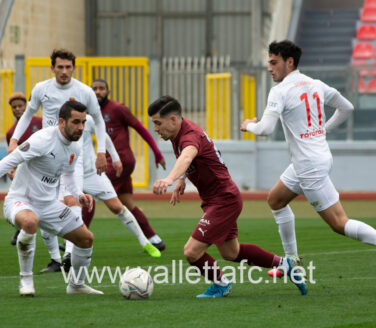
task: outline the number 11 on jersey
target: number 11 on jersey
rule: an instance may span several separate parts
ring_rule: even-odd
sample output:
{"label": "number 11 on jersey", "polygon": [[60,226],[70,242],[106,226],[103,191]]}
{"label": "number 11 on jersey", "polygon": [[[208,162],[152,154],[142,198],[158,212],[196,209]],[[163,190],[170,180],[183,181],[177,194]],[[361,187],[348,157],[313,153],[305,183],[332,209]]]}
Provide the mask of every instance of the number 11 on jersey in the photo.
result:
{"label": "number 11 on jersey", "polygon": [[[300,97],[300,100],[303,101],[304,99],[306,108],[308,125],[310,128],[311,124],[311,113],[309,104],[308,99],[308,95],[307,93],[303,93]],[[313,99],[316,99],[317,108],[318,114],[318,118],[319,124],[321,127],[322,123],[322,113],[320,105],[320,100],[319,96],[317,92],[314,92],[313,97]]]}

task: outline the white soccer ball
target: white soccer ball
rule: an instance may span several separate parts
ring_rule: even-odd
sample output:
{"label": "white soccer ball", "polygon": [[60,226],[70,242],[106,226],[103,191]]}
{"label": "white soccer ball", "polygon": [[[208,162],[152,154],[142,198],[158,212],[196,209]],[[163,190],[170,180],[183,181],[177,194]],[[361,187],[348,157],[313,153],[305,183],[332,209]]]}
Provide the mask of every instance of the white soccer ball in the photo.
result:
{"label": "white soccer ball", "polygon": [[131,300],[148,299],[151,295],[153,291],[154,287],[152,278],[148,272],[140,268],[133,268],[126,271],[122,276],[120,280],[119,285],[120,292],[125,299]]}

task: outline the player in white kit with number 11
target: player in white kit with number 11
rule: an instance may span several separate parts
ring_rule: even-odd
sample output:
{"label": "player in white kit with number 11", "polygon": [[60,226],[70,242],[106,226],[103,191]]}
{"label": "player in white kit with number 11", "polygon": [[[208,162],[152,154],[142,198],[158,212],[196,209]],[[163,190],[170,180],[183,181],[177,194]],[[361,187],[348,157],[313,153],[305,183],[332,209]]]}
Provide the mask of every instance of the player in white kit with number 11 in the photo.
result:
{"label": "player in white kit with number 11", "polygon": [[[279,118],[280,118],[290,153],[292,162],[269,192],[268,201],[278,226],[284,250],[287,256],[298,257],[297,246],[295,234],[294,215],[288,204],[299,194],[304,194],[316,211],[335,232],[372,245],[376,245],[376,230],[370,226],[360,221],[348,218],[339,200],[339,196],[329,176],[333,164],[332,156],[325,135],[345,121],[354,109],[351,103],[335,89],[318,80],[313,79],[299,72],[297,68],[302,51],[299,47],[290,41],[286,40],[279,42],[272,42],[269,46],[269,62],[268,69],[274,81],[280,83],[271,89],[268,98],[268,102],[262,118],[259,122],[255,119],[244,121],[241,126],[241,131],[248,131],[257,135],[268,135],[272,133]],[[328,105],[337,109],[331,118],[326,122],[324,105]]]}

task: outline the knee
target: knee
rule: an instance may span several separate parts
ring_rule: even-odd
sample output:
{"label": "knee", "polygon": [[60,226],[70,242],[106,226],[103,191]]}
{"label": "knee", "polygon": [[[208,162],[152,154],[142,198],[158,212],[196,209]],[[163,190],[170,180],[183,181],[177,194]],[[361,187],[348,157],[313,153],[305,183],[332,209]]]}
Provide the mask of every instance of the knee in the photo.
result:
{"label": "knee", "polygon": [[186,245],[184,247],[184,256],[187,260],[189,263],[193,263],[197,261],[199,259],[198,254],[195,253],[192,248]]}
{"label": "knee", "polygon": [[22,225],[21,228],[27,233],[32,234],[36,233],[38,225],[38,219],[34,216],[27,216],[24,220]]}
{"label": "knee", "polygon": [[234,261],[237,257],[238,254],[235,252],[228,252],[221,254],[221,255],[224,260],[230,261]]}
{"label": "knee", "polygon": [[280,199],[269,192],[267,198],[267,202],[269,206],[272,210],[278,210],[286,206],[285,202]]}
{"label": "knee", "polygon": [[94,236],[92,232],[88,230],[84,237],[83,237],[78,241],[77,241],[76,245],[81,248],[91,248],[93,244],[94,238]]}

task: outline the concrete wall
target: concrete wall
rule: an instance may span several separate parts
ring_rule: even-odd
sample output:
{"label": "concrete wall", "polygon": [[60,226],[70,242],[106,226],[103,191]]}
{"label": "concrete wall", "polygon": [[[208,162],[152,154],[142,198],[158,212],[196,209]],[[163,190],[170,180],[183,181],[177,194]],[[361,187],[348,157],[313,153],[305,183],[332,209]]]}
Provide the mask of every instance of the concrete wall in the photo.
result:
{"label": "concrete wall", "polygon": [[[243,190],[267,190],[271,188],[285,169],[290,164],[290,159],[286,143],[284,142],[264,142],[236,141],[215,141],[217,147],[221,152],[224,160],[235,183]],[[337,189],[343,191],[376,191],[376,142],[338,142],[329,142],[334,160],[334,164],[331,176],[333,182]],[[175,159],[170,142],[160,141],[159,146],[167,162],[167,171],[158,170],[157,174],[157,178],[164,178],[172,168],[175,162]],[[189,186],[190,190],[194,190],[193,186]]]}
{"label": "concrete wall", "polygon": [[17,54],[25,55],[25,57],[31,57],[40,56],[45,57],[50,55],[51,51],[55,48],[66,48],[74,52],[76,56],[81,56],[85,55],[85,4],[84,0],[15,0],[7,24],[4,36],[0,46],[0,65],[7,68],[14,68],[14,59]]}

